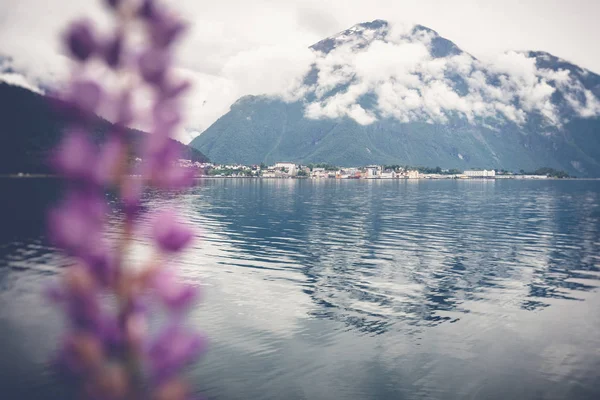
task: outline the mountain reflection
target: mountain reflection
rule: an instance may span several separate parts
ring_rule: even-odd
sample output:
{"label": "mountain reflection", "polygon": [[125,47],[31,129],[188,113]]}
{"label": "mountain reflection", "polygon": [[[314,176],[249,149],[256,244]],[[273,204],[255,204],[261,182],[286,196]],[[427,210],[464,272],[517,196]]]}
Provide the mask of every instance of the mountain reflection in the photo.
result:
{"label": "mountain reflection", "polygon": [[[146,192],[144,210],[174,205],[199,232],[199,238],[183,258],[176,260],[181,278],[203,287],[206,298],[189,316],[190,323],[205,331],[211,339],[211,352],[190,374],[204,386],[208,398],[241,399],[315,398],[376,399],[555,398],[598,399],[599,343],[596,332],[600,322],[598,289],[600,258],[600,181],[318,181],[229,179],[198,181],[195,187],[180,193]],[[45,179],[0,179],[6,196],[0,196],[0,294],[0,350],[8,355],[0,363],[0,384],[9,398],[70,399],[69,388],[59,384],[46,363],[58,340],[62,321],[40,295],[43,286],[68,262],[47,244],[43,228],[45,208],[61,194],[58,181]],[[144,260],[151,256],[143,225],[130,256],[135,260]],[[120,234],[116,223],[105,233],[112,238]],[[116,209],[111,217],[117,223],[121,217]]]}
{"label": "mountain reflection", "polygon": [[[284,279],[311,299],[312,306],[306,311],[310,316],[335,320],[364,333],[379,334],[387,331],[401,321],[412,326],[431,326],[460,320],[462,314],[471,312],[473,302],[513,305],[532,311],[549,306],[549,299],[578,300],[577,292],[589,291],[597,286],[600,227],[599,191],[587,189],[591,182],[508,182],[350,181],[241,180],[202,180],[193,188],[183,193],[147,192],[145,208],[171,203],[182,210],[188,219],[202,230],[202,241],[211,245],[207,255],[199,248],[197,257],[211,259],[221,267],[253,269],[262,272],[260,280]],[[56,182],[12,180],[10,189],[16,196],[3,197],[2,216],[13,228],[2,230],[1,263],[14,269],[34,269],[51,273],[52,267],[40,268],[45,263],[61,263],[43,241],[43,209],[59,195]]]}
{"label": "mountain reflection", "polygon": [[600,226],[597,222],[598,192],[584,190],[583,182],[520,183],[516,185],[506,182],[430,182],[342,181],[242,180],[220,181],[205,180],[192,190],[185,211],[209,233],[203,239],[222,249],[218,263],[225,266],[263,270],[265,279],[269,279],[269,270],[298,272],[304,276],[299,285],[314,303],[309,315],[339,321],[362,332],[377,334],[385,332],[400,321],[419,326],[430,326],[460,320],[461,314],[471,312],[469,305],[472,301],[515,305],[533,311],[547,305],[546,299],[578,300],[577,291],[591,291],[598,276],[586,272],[598,270],[597,260],[589,257],[599,253]]}

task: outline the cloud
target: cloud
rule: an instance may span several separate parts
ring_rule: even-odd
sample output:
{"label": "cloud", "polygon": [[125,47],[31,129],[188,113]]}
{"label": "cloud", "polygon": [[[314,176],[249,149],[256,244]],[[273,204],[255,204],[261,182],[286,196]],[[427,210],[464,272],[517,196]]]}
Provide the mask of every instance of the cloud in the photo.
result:
{"label": "cloud", "polygon": [[334,15],[323,11],[322,9],[306,7],[300,7],[297,12],[297,22],[299,26],[305,27],[316,34],[320,38],[325,37],[331,34],[330,28],[339,24]]}
{"label": "cloud", "polygon": [[[298,24],[296,10],[269,0],[259,0],[253,3],[224,0],[207,6],[194,0],[183,0],[177,3],[177,10],[189,23],[189,29],[177,52],[177,66],[179,75],[190,79],[195,85],[185,102],[188,119],[187,129],[181,131],[180,140],[189,140],[189,132],[201,132],[229,110],[230,105],[242,96],[250,94],[268,94],[291,98],[293,89],[298,89],[298,82],[308,70],[314,56],[308,48],[312,40],[316,40],[321,36],[309,32],[307,27],[295,30]],[[102,34],[108,33],[112,23],[101,0],[59,0],[47,3],[40,3],[34,0],[6,0],[0,12],[0,39],[0,54],[13,57],[15,68],[25,76],[27,81],[34,83],[40,82],[47,86],[57,86],[68,79],[72,65],[65,55],[60,36],[69,22],[83,16],[91,16]],[[280,32],[286,32],[284,37],[280,36]],[[263,14],[267,8],[270,14]]]}
{"label": "cloud", "polygon": [[[563,122],[559,111],[552,102],[552,96],[558,89],[564,92],[571,107],[581,116],[600,115],[599,100],[590,92],[586,92],[581,85],[568,71],[540,69],[536,66],[536,59],[528,57],[523,53],[511,51],[479,61],[466,53],[440,58],[432,57],[432,47],[435,34],[426,30],[415,30],[405,25],[393,25],[389,28],[369,30],[363,26],[356,26],[331,38],[338,46],[326,54],[319,53],[315,65],[319,70],[316,84],[311,88],[317,98],[305,109],[308,118],[332,118],[349,117],[361,124],[369,124],[380,118],[394,118],[402,122],[419,121],[446,123],[451,115],[461,115],[470,122],[492,118],[524,124],[528,113],[536,112],[542,115],[549,124],[559,125]],[[365,111],[359,101],[365,96],[376,96],[375,106]],[[364,40],[379,36],[384,40]]]}

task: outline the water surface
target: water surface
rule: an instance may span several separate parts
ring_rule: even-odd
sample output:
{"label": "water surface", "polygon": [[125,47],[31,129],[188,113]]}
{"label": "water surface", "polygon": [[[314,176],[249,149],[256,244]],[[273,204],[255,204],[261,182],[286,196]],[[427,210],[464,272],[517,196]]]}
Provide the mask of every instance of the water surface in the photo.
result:
{"label": "water surface", "polygon": [[[179,195],[148,192],[144,203],[150,209],[165,205],[176,206],[200,234],[192,249],[176,263],[183,279],[203,287],[205,300],[189,315],[192,324],[205,330],[211,338],[210,353],[189,372],[197,387],[211,399],[600,399],[600,181],[320,181],[225,179],[199,181],[195,187]],[[46,365],[60,328],[60,318],[38,295],[42,285],[52,279],[67,261],[48,246],[41,227],[44,207],[58,195],[58,182],[48,179],[0,179],[3,194],[0,203],[0,386],[7,398],[46,399],[69,396]],[[139,239],[132,258],[140,262],[150,255],[146,239]],[[109,235],[117,235],[116,225]]]}

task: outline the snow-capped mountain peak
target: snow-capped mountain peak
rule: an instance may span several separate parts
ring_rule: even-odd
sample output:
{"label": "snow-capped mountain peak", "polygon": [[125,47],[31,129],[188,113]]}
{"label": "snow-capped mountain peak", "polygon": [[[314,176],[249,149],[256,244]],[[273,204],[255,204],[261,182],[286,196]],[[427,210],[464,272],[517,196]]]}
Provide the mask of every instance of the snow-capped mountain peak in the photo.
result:
{"label": "snow-capped mountain peak", "polygon": [[420,25],[392,24],[382,19],[359,24],[310,46],[316,55],[316,61],[298,93],[306,94],[306,115],[309,119],[350,117],[360,124],[366,125],[381,119],[392,118],[402,122],[419,121],[445,123],[452,118],[461,117],[472,123],[481,123],[489,126],[504,123],[525,124],[529,119],[540,117],[545,125],[560,128],[573,114],[586,117],[600,115],[600,109],[598,76],[548,54],[539,52],[508,52],[493,59],[480,60],[463,51],[455,44],[431,29]]}

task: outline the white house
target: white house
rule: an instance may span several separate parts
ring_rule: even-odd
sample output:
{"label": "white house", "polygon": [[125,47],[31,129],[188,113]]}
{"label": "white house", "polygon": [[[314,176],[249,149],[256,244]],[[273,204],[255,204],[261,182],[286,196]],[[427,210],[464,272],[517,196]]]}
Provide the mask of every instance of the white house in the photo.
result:
{"label": "white house", "polygon": [[474,178],[495,177],[495,171],[493,170],[468,170],[464,171],[464,173],[467,177]]}
{"label": "white house", "polygon": [[409,179],[418,179],[419,177],[419,171],[417,170],[410,170],[406,171],[406,177]]}
{"label": "white house", "polygon": [[379,178],[381,173],[381,166],[367,166],[366,169],[366,179],[370,179]]}
{"label": "white house", "polygon": [[297,169],[297,167],[295,163],[285,162],[277,162],[275,165],[275,169],[282,170],[280,169],[285,169],[289,175],[296,175]]}

